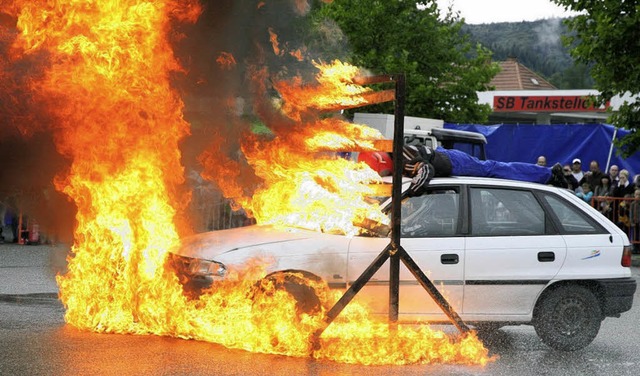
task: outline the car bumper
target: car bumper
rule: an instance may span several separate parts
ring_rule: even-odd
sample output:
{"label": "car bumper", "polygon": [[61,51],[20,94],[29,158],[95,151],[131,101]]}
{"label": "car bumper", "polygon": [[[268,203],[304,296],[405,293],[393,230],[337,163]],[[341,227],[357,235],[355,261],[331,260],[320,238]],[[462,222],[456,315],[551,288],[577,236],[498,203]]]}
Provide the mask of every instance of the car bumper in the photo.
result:
{"label": "car bumper", "polygon": [[625,278],[621,279],[615,279],[599,280],[597,281],[602,288],[602,302],[603,316],[608,317],[615,317],[631,309],[635,292],[636,292],[637,284],[635,278]]}

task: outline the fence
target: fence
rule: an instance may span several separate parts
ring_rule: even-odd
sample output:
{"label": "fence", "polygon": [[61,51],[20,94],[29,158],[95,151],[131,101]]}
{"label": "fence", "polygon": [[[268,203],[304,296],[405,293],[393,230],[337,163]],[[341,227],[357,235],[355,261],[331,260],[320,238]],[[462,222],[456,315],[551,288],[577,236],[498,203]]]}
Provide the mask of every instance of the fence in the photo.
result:
{"label": "fence", "polygon": [[640,245],[640,199],[630,198],[625,198],[602,196],[594,196],[591,201],[591,205],[598,210],[624,231],[628,234],[629,239],[633,244]]}
{"label": "fence", "polygon": [[244,210],[234,210],[232,200],[224,198],[218,191],[208,186],[204,185],[194,189],[192,197],[191,206],[194,231],[200,232],[233,228],[255,223],[253,219],[246,216]]}

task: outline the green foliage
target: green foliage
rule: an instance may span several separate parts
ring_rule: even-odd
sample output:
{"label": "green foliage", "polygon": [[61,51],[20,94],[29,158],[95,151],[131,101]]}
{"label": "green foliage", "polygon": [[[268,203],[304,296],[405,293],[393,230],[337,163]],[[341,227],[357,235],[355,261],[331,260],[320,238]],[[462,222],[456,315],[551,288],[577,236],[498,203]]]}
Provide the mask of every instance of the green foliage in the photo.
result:
{"label": "green foliage", "polygon": [[[581,14],[566,21],[567,25],[575,34],[567,38],[566,43],[573,46],[571,53],[577,60],[592,67],[592,75],[595,81],[595,86],[601,93],[600,101],[606,101],[617,95],[629,94],[636,96],[640,95],[640,0],[579,0],[552,0],[570,10],[581,12]],[[631,100],[609,119],[614,125],[626,128],[632,131],[619,145],[623,150],[623,155],[627,156],[640,149],[640,133],[636,132],[640,124],[640,100]]]}
{"label": "green foliage", "polygon": [[[435,1],[367,0],[335,0],[328,3],[317,1],[312,16],[317,30],[335,30],[327,25],[336,24],[344,34],[344,38],[334,31],[334,38],[340,39],[338,43],[330,44],[330,36],[324,39],[330,47],[336,49],[348,43],[348,52],[343,54],[347,61],[357,66],[371,70],[372,74],[405,73],[407,82],[406,115],[444,119],[448,122],[485,122],[491,110],[488,105],[479,105],[476,91],[487,91],[489,82],[498,71],[497,64],[491,62],[491,54],[486,48],[470,43],[468,36],[460,32],[462,21],[450,11],[442,17]],[[359,109],[374,112],[392,113],[391,103]]]}

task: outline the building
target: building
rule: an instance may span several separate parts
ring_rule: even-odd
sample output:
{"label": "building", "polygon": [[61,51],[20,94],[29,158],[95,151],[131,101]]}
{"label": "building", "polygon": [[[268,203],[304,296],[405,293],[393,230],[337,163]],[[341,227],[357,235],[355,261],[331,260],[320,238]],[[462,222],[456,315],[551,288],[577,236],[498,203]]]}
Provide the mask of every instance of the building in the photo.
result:
{"label": "building", "polygon": [[478,92],[479,103],[491,105],[493,111],[489,118],[489,123],[521,123],[542,124],[565,123],[604,123],[610,115],[607,110],[617,110],[626,98],[615,97],[605,106],[595,108],[588,98],[599,94],[598,90],[559,90],[546,80],[520,63],[514,57],[507,60],[499,63],[501,70],[489,84],[496,89],[491,91]]}

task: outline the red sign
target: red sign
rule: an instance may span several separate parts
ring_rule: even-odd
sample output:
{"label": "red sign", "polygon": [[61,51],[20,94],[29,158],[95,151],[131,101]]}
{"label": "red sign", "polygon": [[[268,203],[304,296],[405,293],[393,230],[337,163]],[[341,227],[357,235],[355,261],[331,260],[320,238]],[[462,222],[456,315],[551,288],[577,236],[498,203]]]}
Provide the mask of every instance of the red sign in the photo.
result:
{"label": "red sign", "polygon": [[581,96],[495,96],[493,106],[494,112],[604,112],[609,106],[609,101],[602,107],[594,107],[589,97]]}

